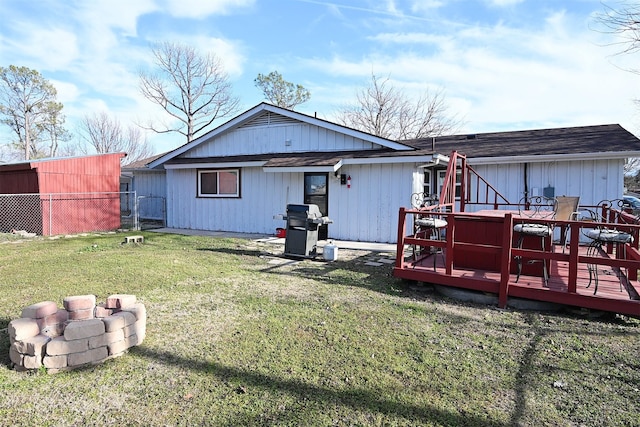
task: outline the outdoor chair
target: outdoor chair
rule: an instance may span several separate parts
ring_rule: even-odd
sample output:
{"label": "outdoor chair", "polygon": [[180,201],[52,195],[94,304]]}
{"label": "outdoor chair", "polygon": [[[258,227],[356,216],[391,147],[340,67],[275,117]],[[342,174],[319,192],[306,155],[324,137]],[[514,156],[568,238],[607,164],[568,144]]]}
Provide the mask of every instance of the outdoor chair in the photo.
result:
{"label": "outdoor chair", "polygon": [[[580,196],[559,196],[555,198],[554,219],[558,221],[564,221],[577,220],[580,214],[578,210]],[[560,235],[560,243],[564,252],[566,248],[568,239],[568,228],[565,226],[561,226]]]}
{"label": "outdoor chair", "polygon": [[[577,210],[579,202],[579,197],[571,196],[559,196],[553,199],[544,198],[540,196],[535,196],[527,200],[523,200],[518,204],[520,217],[535,219],[565,221],[576,219],[578,214]],[[541,242],[541,249],[544,253],[547,239],[553,236],[555,225],[553,222],[525,222],[514,224],[514,230],[519,236],[516,246],[518,249],[522,249],[523,243],[527,236],[539,237]],[[531,260],[527,263],[531,263],[542,261],[543,265],[543,279],[546,287],[549,279],[549,274],[546,260]],[[566,247],[567,239],[567,230],[565,226],[561,227],[560,240],[564,251]],[[517,266],[517,272],[516,283],[518,282],[522,271],[522,265],[523,261],[521,256],[516,256]]]}
{"label": "outdoor chair", "polygon": [[[586,220],[594,222],[594,227],[590,228],[583,228],[582,233],[591,240],[587,249],[587,256],[596,256],[605,253],[602,246],[611,244],[615,245],[616,255],[626,259],[626,245],[634,242],[634,237],[630,232],[618,229],[620,225],[632,223],[633,224],[638,224],[638,216],[629,221],[621,222],[612,222],[613,217],[612,210],[621,212],[625,211],[629,212],[631,207],[629,203],[623,199],[601,200],[597,205],[595,209],[583,209],[586,214]],[[587,264],[589,275],[588,289],[594,282],[594,296],[597,292],[598,288],[598,264]],[[620,269],[614,268],[617,278],[622,279],[623,274]],[[624,290],[620,279],[620,291]]]}
{"label": "outdoor chair", "polygon": [[[519,217],[529,219],[552,219],[554,212],[554,206],[553,199],[547,199],[540,196],[535,196],[529,199],[524,198],[518,203]],[[528,222],[515,223],[513,230],[519,236],[515,247],[521,250],[526,236],[540,237],[542,251],[545,251],[545,240],[551,237],[553,230],[552,226],[548,223]],[[522,272],[522,265],[523,261],[522,256],[516,256],[517,266],[517,272],[516,282],[517,284]],[[548,277],[547,262],[542,259],[543,265],[543,278],[545,286],[548,284]],[[538,262],[540,260],[530,260],[528,263]]]}
{"label": "outdoor chair", "polygon": [[[412,208],[423,211],[414,218],[414,237],[419,238],[428,238],[431,240],[441,240],[442,236],[442,230],[447,227],[447,221],[437,214],[442,210],[438,207],[439,201],[436,195],[428,195],[424,193],[414,193],[412,196]],[[429,251],[433,256],[433,266],[435,272],[436,270],[436,254],[440,253],[444,260],[444,251],[437,247],[429,247]],[[413,255],[415,261],[418,255],[422,253],[422,249],[414,245],[413,250]]]}

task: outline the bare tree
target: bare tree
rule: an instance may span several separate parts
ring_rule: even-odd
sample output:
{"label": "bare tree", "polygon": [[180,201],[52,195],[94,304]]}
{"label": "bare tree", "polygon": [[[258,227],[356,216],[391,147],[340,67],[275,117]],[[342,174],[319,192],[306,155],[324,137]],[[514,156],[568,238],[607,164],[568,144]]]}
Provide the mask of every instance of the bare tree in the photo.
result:
{"label": "bare tree", "polygon": [[[601,32],[613,35],[619,38],[617,44],[621,45],[620,54],[635,53],[640,50],[640,4],[635,3],[621,2],[618,9],[603,4],[605,10],[595,16],[596,29]],[[630,158],[625,161],[624,170],[625,177],[632,174],[637,177],[637,172],[640,167],[640,158]],[[640,70],[636,69],[627,70],[640,75]],[[637,106],[640,106],[640,100],[636,98],[634,101]]]}
{"label": "bare tree", "polygon": [[[11,65],[6,68],[0,67],[0,118],[0,122],[10,127],[17,137],[17,141],[13,143],[14,147],[23,152],[25,160],[50,155],[55,155],[55,151],[51,151],[52,145],[48,150],[42,149],[41,144],[45,135],[54,141],[65,137],[66,130],[62,126],[65,117],[60,113],[63,107],[61,103],[56,102],[57,91],[39,72],[28,68]],[[56,123],[55,127],[47,126]]]}
{"label": "bare tree", "polygon": [[601,32],[611,34],[617,36],[621,39],[619,43],[623,46],[620,53],[632,53],[640,50],[640,4],[630,4],[626,2],[622,2],[619,9],[615,9],[610,6],[604,5],[605,9],[604,12],[600,13],[595,16],[596,29]]}
{"label": "bare tree", "polygon": [[254,81],[255,85],[262,91],[266,99],[271,103],[282,108],[293,109],[300,104],[308,101],[311,95],[309,91],[301,85],[292,83],[284,80],[281,74],[277,71],[273,71],[266,76],[260,73]]}
{"label": "bare tree", "polygon": [[157,68],[157,73],[140,72],[140,90],[146,98],[162,107],[173,118],[179,122],[176,126],[159,126],[150,125],[146,128],[158,133],[176,132],[185,136],[188,142],[192,141],[197,135],[203,132],[217,119],[229,116],[237,112],[239,99],[232,95],[232,88],[227,75],[219,58],[213,54],[199,55],[193,47],[166,42],[154,46],[152,50]]}
{"label": "bare tree", "polygon": [[88,115],[84,116],[81,124],[82,128],[82,136],[86,144],[80,147],[81,151],[86,154],[92,151],[103,154],[108,153],[124,152],[128,155],[123,162],[130,163],[149,157],[153,154],[152,148],[138,127],[130,126],[124,129],[118,120],[110,118],[107,113],[102,112],[98,114]]}
{"label": "bare tree", "polygon": [[354,104],[342,107],[337,114],[337,121],[344,125],[382,137],[394,140],[402,140],[441,135],[454,132],[460,127],[460,121],[453,116],[448,116],[444,96],[441,91],[434,94],[426,92],[416,99],[412,99],[391,84],[388,78],[382,79],[372,74],[370,85],[356,92],[356,100]]}

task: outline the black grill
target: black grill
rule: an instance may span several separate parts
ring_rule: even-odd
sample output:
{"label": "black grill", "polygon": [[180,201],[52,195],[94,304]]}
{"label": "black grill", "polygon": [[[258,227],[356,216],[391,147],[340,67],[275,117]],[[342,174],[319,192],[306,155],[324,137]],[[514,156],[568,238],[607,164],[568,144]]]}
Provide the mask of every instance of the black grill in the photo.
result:
{"label": "black grill", "polygon": [[329,218],[322,215],[317,205],[313,204],[306,205],[302,204],[288,204],[285,218],[287,222],[284,255],[288,256],[310,258],[317,256],[318,229],[320,225],[328,224],[332,222]]}

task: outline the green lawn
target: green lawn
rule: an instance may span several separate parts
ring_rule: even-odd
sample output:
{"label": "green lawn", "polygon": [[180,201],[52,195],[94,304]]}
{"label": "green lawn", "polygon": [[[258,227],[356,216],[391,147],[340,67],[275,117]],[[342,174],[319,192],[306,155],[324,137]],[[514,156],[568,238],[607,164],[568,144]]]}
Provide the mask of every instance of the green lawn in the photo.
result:
{"label": "green lawn", "polygon": [[[146,243],[122,245],[123,234],[17,241],[0,238],[0,425],[153,425],[190,425],[238,426],[243,425],[341,426],[359,425],[594,426],[640,425],[640,321],[616,316],[596,317],[574,312],[548,313],[507,310],[452,301],[436,294],[429,286],[404,283],[392,277],[390,264],[372,268],[364,263],[376,257],[368,252],[340,252],[340,259],[333,263],[306,260],[298,263],[276,264],[282,247],[243,240],[144,233]],[[122,357],[86,369],[56,374],[14,372],[9,366],[7,325],[28,305],[51,299],[61,306],[64,296],[94,294],[100,302],[115,292],[135,294],[148,310],[147,335],[143,344]]]}

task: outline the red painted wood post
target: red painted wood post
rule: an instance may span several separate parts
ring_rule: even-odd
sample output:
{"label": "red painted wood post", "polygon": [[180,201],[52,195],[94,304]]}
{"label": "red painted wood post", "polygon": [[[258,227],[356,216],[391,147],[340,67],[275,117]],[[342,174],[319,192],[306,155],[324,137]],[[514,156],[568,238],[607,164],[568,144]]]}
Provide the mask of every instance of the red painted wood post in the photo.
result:
{"label": "red painted wood post", "polygon": [[446,234],[446,240],[445,263],[445,269],[446,275],[451,276],[453,268],[455,231],[455,214],[451,214],[446,217],[447,221]]}
{"label": "red painted wood post", "polygon": [[501,245],[502,249],[501,265],[500,272],[501,270],[498,305],[501,309],[507,307],[508,293],[508,288],[510,277],[510,268],[512,253],[513,225],[513,217],[511,213],[506,213],[504,217],[503,228],[503,233]]}
{"label": "red painted wood post", "polygon": [[406,216],[405,209],[404,207],[401,207],[399,211],[398,229],[397,244],[396,268],[402,268],[404,261],[404,240]]}
{"label": "red painted wood post", "polygon": [[580,224],[579,222],[572,222],[570,225],[569,259],[568,291],[568,293],[576,293],[577,289],[577,274],[578,268],[579,246]]}

